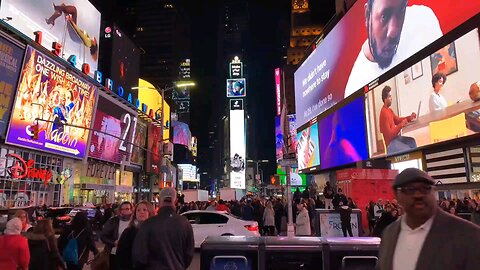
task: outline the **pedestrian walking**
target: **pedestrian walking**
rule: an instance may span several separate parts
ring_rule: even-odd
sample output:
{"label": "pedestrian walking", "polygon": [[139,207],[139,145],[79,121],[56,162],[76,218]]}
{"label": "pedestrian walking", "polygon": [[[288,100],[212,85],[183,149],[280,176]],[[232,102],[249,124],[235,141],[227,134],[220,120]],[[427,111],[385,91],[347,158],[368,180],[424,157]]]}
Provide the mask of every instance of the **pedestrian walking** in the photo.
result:
{"label": "pedestrian walking", "polygon": [[22,229],[22,221],[18,218],[13,218],[7,222],[6,227],[4,231],[4,235],[0,235],[0,269],[5,270],[27,270],[29,265],[30,257],[28,242],[26,238],[21,235]]}
{"label": "pedestrian walking", "polygon": [[272,205],[271,201],[267,201],[263,216],[264,234],[269,236],[273,236],[275,231],[275,212],[272,206]]}
{"label": "pedestrian walking", "polygon": [[30,253],[30,265],[29,270],[53,270],[66,269],[66,265],[58,249],[57,242],[53,228],[51,219],[45,219],[38,221],[38,222],[31,232],[27,233],[26,235],[28,242]]}
{"label": "pedestrian walking", "polygon": [[381,270],[395,270],[432,269],[439,270],[462,269],[477,269],[480,264],[480,257],[477,249],[471,247],[480,247],[480,227],[470,222],[447,213],[439,208],[436,201],[434,188],[435,180],[425,172],[415,168],[408,168],[397,175],[393,183],[396,199],[405,212],[403,216],[386,228],[383,234],[379,252],[379,260],[376,267]]}
{"label": "pedestrian walking", "polygon": [[133,205],[127,201],[120,203],[118,215],[111,218],[104,224],[100,239],[105,244],[105,248],[110,254],[110,270],[118,270],[117,264],[116,253],[119,239],[124,231],[128,226],[132,213]]}
{"label": "pedestrian walking", "polygon": [[155,270],[166,269],[185,270],[191,263],[194,253],[194,238],[192,226],[186,218],[176,213],[175,209],[176,197],[176,191],[172,188],[162,188],[159,194],[159,200],[160,208],[157,215],[145,221],[139,228],[134,242],[132,254],[133,264],[136,269],[144,269]]}
{"label": "pedestrian walking", "polygon": [[298,203],[297,206],[298,214],[296,220],[296,230],[295,235],[298,236],[311,236],[311,230],[309,214],[305,204],[303,203]]}
{"label": "pedestrian walking", "polygon": [[58,248],[60,253],[62,254],[67,266],[67,270],[82,270],[84,265],[88,260],[90,251],[97,255],[98,253],[93,237],[93,232],[89,225],[87,215],[85,212],[81,211],[76,214],[73,218],[70,226],[64,230],[58,239]]}
{"label": "pedestrian walking", "polygon": [[140,201],[136,206],[134,210],[130,221],[127,229],[124,230],[119,240],[116,255],[117,259],[117,263],[118,269],[123,270],[129,270],[133,269],[132,254],[132,250],[135,238],[138,231],[139,226],[149,218],[155,215],[154,208],[152,204],[146,201]]}

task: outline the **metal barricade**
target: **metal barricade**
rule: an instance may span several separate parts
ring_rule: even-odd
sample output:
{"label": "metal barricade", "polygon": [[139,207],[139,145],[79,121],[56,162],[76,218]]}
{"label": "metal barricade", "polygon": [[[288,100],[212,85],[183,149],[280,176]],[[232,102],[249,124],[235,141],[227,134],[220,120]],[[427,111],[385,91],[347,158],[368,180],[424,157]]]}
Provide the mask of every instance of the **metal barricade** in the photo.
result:
{"label": "metal barricade", "polygon": [[254,270],[259,269],[260,262],[259,261],[261,256],[260,252],[263,239],[260,237],[227,236],[217,236],[213,237],[209,237],[201,244],[200,270],[222,270],[226,269],[249,270]]}
{"label": "metal barricade", "polygon": [[323,257],[324,265],[323,269],[338,270],[374,270],[378,257],[378,253],[380,242],[380,238],[370,237],[336,237],[334,238],[323,238],[324,245],[323,249],[324,259]]}

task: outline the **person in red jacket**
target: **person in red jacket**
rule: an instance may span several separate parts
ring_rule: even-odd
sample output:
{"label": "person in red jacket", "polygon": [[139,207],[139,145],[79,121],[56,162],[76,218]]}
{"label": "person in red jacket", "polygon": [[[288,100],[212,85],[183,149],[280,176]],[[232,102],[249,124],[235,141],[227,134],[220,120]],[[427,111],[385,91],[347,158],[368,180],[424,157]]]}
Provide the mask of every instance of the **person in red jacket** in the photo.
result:
{"label": "person in red jacket", "polygon": [[225,211],[230,212],[230,210],[228,206],[227,206],[223,200],[219,200],[219,203],[217,207],[216,206],[216,211]]}
{"label": "person in red jacket", "polygon": [[415,139],[411,137],[403,136],[399,135],[402,128],[412,121],[417,117],[416,113],[412,112],[412,114],[406,117],[400,117],[396,115],[391,108],[392,102],[391,89],[389,86],[385,86],[382,91],[382,98],[384,105],[380,112],[380,117],[379,121],[380,125],[380,131],[383,135],[388,154],[406,151],[417,147]]}
{"label": "person in red jacket", "polygon": [[20,234],[22,230],[22,221],[18,218],[14,218],[7,222],[6,228],[4,232],[4,235],[0,236],[0,269],[5,270],[27,270],[29,265],[30,257],[28,242],[26,238]]}

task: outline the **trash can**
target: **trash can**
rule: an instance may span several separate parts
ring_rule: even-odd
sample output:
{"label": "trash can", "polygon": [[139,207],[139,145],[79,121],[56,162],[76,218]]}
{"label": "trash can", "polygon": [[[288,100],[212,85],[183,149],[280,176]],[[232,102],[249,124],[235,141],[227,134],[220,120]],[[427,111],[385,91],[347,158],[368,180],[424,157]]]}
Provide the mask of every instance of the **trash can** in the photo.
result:
{"label": "trash can", "polygon": [[259,237],[229,236],[212,236],[205,239],[201,246],[200,269],[203,270],[222,270],[226,269],[249,270],[254,270],[259,269],[260,247],[263,240]]}
{"label": "trash can", "polygon": [[339,270],[347,270],[351,269],[374,270],[378,257],[378,252],[381,238],[371,237],[334,237],[332,238],[323,238],[324,245],[323,249],[324,259],[324,269]]}
{"label": "trash can", "polygon": [[324,244],[320,238],[316,237],[294,237],[290,238],[286,237],[264,237],[264,252],[262,252],[264,257],[265,258],[260,261],[265,263],[258,269],[271,270],[283,270],[304,269],[306,270],[313,269],[317,270],[322,269],[323,259],[322,249]]}

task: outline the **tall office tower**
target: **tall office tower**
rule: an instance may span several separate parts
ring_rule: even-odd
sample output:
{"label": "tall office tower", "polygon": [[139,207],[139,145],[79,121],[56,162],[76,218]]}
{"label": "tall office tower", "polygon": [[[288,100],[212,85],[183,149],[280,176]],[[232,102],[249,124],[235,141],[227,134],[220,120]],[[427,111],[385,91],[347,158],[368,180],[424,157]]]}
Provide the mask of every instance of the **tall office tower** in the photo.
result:
{"label": "tall office tower", "polygon": [[[214,142],[209,149],[211,152],[213,159],[211,171],[214,173],[214,178],[221,179],[224,181],[219,183],[220,186],[230,187],[230,177],[229,173],[230,163],[230,105],[227,98],[227,78],[230,78],[230,62],[237,56],[243,63],[243,78],[248,77],[247,71],[249,44],[249,1],[241,0],[225,0],[220,2],[218,7],[217,42],[217,73],[215,94],[212,98],[217,105],[212,108],[212,115],[216,116],[211,125],[216,130],[211,130],[215,136]],[[250,131],[247,123],[247,136],[249,145],[254,135]],[[248,101],[244,98],[245,115],[248,115],[247,105]],[[247,82],[246,89],[250,86],[247,78]]]}

